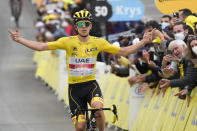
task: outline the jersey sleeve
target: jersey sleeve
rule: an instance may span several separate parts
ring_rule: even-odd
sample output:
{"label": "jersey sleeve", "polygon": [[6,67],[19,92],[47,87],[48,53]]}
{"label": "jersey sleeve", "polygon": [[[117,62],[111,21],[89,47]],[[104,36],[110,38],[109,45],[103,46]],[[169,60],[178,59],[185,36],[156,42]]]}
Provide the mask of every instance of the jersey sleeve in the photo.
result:
{"label": "jersey sleeve", "polygon": [[103,39],[99,39],[101,40],[100,43],[101,43],[100,50],[105,52],[113,54],[117,54],[119,52],[120,48],[120,47],[110,44],[109,42]]}
{"label": "jersey sleeve", "polygon": [[61,49],[65,49],[66,50],[68,46],[67,46],[69,42],[67,41],[70,40],[66,37],[64,37],[57,40],[58,41],[49,42],[47,43],[49,47],[50,50]]}

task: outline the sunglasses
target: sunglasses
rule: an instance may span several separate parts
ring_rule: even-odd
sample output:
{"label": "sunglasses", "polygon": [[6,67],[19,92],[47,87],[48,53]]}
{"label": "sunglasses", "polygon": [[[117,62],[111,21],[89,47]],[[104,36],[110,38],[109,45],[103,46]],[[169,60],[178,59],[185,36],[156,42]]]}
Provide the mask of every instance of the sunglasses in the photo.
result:
{"label": "sunglasses", "polygon": [[88,21],[83,22],[85,21],[79,21],[81,22],[77,22],[76,25],[80,28],[82,28],[83,25],[85,25],[85,27],[89,27],[90,26],[90,22]]}

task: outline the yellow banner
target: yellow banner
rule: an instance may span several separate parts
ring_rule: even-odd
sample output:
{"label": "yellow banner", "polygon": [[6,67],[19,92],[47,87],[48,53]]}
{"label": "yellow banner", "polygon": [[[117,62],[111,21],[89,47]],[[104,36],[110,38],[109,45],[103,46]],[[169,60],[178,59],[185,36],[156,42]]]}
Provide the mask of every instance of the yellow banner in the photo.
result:
{"label": "yellow banner", "polygon": [[191,111],[193,107],[195,104],[196,100],[194,98],[196,97],[194,97],[197,92],[195,91],[197,90],[193,90],[192,93],[191,98],[192,96],[191,101],[189,106],[188,108],[187,103],[188,105],[187,100],[185,100],[183,106],[181,110],[181,112],[176,123],[174,130],[181,131],[185,131],[185,129],[189,116],[191,113]]}
{"label": "yellow banner", "polygon": [[152,130],[153,131],[160,131],[162,129],[163,125],[167,118],[167,115],[170,110],[170,108],[173,104],[172,100],[173,100],[174,95],[176,91],[176,89],[174,89],[168,88],[164,96],[161,107],[160,107],[158,115],[155,117],[157,117],[155,121],[154,120],[154,124]]}
{"label": "yellow banner", "polygon": [[197,6],[197,0],[155,0],[155,3],[160,12],[164,14],[173,14],[171,13],[176,12],[181,9],[187,8],[191,10],[192,10],[193,13],[197,13],[197,9],[196,4]]}
{"label": "yellow banner", "polygon": [[[184,100],[179,99],[179,98],[174,96],[172,99],[172,103],[173,103],[171,106],[167,115],[167,119],[165,121],[163,126],[162,131],[174,131],[174,128],[179,115],[183,105]],[[177,90],[178,93],[178,88],[176,88]]]}
{"label": "yellow banner", "polygon": [[[101,89],[103,93],[104,99],[104,107],[109,107],[113,105],[111,104],[115,104],[117,106],[118,116],[118,120],[117,122],[112,125],[114,125],[123,129],[128,130],[129,124],[129,94],[130,86],[128,82],[128,78],[121,78],[113,74],[104,74],[99,82]],[[106,122],[112,124],[113,116],[114,115],[110,112],[107,112],[106,110],[105,114],[106,118]],[[111,79],[108,79],[109,78]]]}
{"label": "yellow banner", "polygon": [[159,93],[161,94],[155,95],[154,99],[156,100],[153,101],[153,105],[150,110],[148,114],[149,114],[147,118],[146,125],[145,123],[144,129],[148,131],[152,131],[155,127],[155,123],[159,123],[161,121],[158,121],[159,116],[161,115],[162,109],[160,109],[164,106],[166,99],[166,97],[163,97],[163,93]]}
{"label": "yellow banner", "polygon": [[195,94],[192,98],[192,100],[190,106],[194,106],[193,107],[190,114],[189,118],[187,122],[187,127],[186,125],[185,131],[197,131],[197,87],[194,87],[196,88],[192,91],[196,93],[193,94]]}
{"label": "yellow banner", "polygon": [[150,89],[148,89],[146,93],[145,97],[142,104],[141,103],[140,111],[139,111],[136,119],[131,130],[132,131],[141,131],[142,126],[143,128],[144,122],[144,118],[147,117],[147,113],[151,106],[151,102],[152,98],[151,100],[152,96],[151,98],[152,94],[152,90]]}

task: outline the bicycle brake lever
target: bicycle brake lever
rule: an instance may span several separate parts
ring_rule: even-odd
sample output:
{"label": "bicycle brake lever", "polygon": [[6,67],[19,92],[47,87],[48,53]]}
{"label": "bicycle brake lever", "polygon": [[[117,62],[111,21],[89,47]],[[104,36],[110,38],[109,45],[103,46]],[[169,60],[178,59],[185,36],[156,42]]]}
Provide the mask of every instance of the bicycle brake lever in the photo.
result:
{"label": "bicycle brake lever", "polygon": [[116,105],[113,105],[113,110],[112,111],[114,114],[114,118],[113,122],[114,124],[117,119],[118,121],[117,109]]}

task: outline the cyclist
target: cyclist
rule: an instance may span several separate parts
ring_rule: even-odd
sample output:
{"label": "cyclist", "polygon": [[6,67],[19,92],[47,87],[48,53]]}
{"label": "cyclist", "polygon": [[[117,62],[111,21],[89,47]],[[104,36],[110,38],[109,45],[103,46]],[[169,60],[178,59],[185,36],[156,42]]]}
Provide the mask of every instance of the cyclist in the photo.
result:
{"label": "cyclist", "polygon": [[[141,47],[147,43],[152,40],[153,32],[146,32],[143,37],[142,41],[137,44],[126,47],[119,47],[112,45],[104,39],[95,37],[88,35],[92,27],[92,16],[90,12],[86,10],[82,10],[75,13],[73,16],[75,28],[79,34],[75,36],[65,37],[61,38],[54,42],[42,43],[34,41],[26,40],[20,36],[18,30],[15,32],[8,30],[13,40],[31,49],[40,51],[47,50],[62,49],[66,50],[67,61],[69,90],[69,103],[70,109],[72,113],[72,119],[75,125],[76,131],[81,131],[85,130],[86,126],[84,113],[80,114],[78,118],[78,122],[76,122],[76,117],[74,113],[75,110],[78,106],[82,109],[87,109],[87,103],[89,103],[92,108],[102,108],[104,103],[103,97],[100,89],[98,84],[95,79],[95,70],[96,60],[97,56],[100,51],[126,56],[137,51]],[[103,111],[98,111],[95,113],[97,126],[100,131],[103,131],[105,127],[105,119]]]}
{"label": "cyclist", "polygon": [[[17,22],[19,21],[17,21],[16,20],[16,15],[15,17],[16,12],[15,8],[16,4],[16,2],[18,2],[19,8],[17,11],[19,11],[17,13],[19,14],[17,14],[19,18],[20,16],[22,11],[23,1],[24,0],[9,0],[9,4],[11,11],[11,20],[14,21],[14,20]],[[17,24],[19,23],[17,23],[15,23]],[[19,25],[17,25],[17,26],[18,26]]]}

